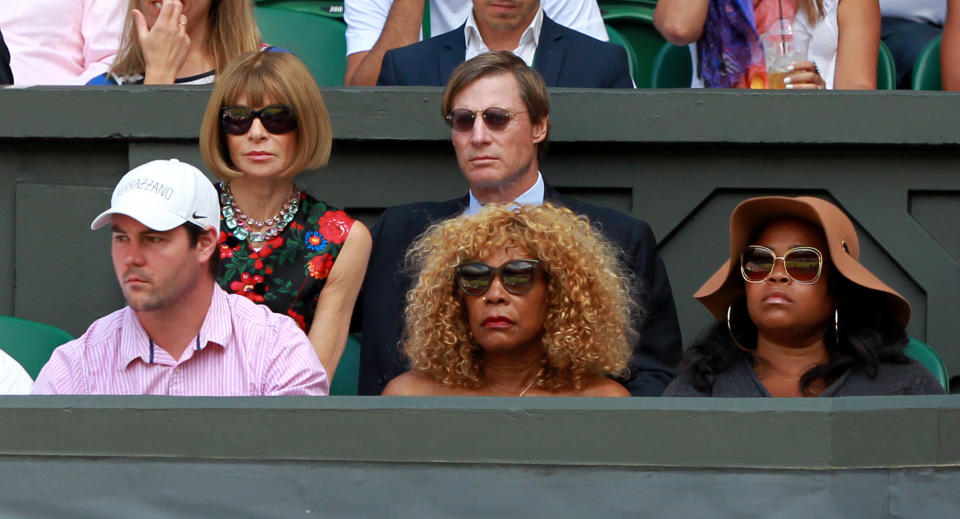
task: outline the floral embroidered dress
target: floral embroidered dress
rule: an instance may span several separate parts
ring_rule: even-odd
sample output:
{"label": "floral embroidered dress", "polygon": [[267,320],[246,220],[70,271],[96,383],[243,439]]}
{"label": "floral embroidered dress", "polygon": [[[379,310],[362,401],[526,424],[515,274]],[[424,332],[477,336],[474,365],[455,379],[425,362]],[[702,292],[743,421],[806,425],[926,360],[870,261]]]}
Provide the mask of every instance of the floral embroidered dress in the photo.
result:
{"label": "floral embroidered dress", "polygon": [[[224,290],[247,297],[253,301],[267,306],[275,312],[290,315],[304,331],[308,331],[313,319],[319,295],[354,222],[344,211],[333,208],[302,191],[299,208],[292,222],[277,236],[263,243],[259,250],[253,249],[247,241],[236,238],[221,217],[219,249],[221,263],[217,281]],[[218,185],[218,195],[222,188]]]}

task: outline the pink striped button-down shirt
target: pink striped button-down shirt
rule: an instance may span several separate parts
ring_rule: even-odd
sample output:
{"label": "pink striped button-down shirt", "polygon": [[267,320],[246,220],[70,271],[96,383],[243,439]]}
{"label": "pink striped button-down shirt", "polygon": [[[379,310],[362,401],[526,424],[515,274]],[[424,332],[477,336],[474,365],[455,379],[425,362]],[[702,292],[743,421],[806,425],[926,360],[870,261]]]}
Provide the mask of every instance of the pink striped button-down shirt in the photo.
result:
{"label": "pink striped button-down shirt", "polygon": [[153,345],[133,310],[126,307],[94,322],[81,337],[57,348],[38,376],[33,388],[33,394],[98,394],[220,396],[327,395],[329,388],[326,373],[307,338],[291,318],[278,314],[241,296],[228,294],[215,285],[212,301],[197,338],[178,360],[173,358],[161,347]]}

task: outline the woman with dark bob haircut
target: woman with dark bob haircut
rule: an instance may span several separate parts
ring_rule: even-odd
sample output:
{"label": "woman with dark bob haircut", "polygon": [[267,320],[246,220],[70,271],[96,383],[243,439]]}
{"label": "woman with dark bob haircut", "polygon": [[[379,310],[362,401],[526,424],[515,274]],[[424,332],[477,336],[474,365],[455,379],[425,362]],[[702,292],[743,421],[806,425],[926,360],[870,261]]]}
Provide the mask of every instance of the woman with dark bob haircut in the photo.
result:
{"label": "woman with dark bob haircut", "polygon": [[751,198],[737,206],[731,217],[731,242],[729,259],[694,295],[718,321],[687,350],[682,373],[666,390],[663,396],[777,397],[939,394],[944,390],[926,368],[903,355],[910,312],[909,303],[859,263],[859,242],[851,221],[837,206],[815,197],[770,197]]}
{"label": "woman with dark bob haircut", "polygon": [[625,387],[603,375],[623,375],[630,354],[631,316],[630,280],[613,247],[591,226],[587,218],[550,204],[517,207],[489,204],[475,215],[456,217],[430,227],[408,252],[408,263],[419,272],[416,286],[407,294],[405,351],[412,369],[389,382],[383,395],[569,396],[630,396]]}

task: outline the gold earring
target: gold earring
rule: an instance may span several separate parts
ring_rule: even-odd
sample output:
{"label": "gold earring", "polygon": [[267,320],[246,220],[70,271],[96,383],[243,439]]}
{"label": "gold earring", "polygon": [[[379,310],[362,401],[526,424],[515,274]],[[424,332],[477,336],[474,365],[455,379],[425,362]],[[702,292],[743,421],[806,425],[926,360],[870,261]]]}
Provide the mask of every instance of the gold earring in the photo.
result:
{"label": "gold earring", "polygon": [[835,343],[839,345],[839,328],[838,309],[835,308],[834,317],[834,327]]}

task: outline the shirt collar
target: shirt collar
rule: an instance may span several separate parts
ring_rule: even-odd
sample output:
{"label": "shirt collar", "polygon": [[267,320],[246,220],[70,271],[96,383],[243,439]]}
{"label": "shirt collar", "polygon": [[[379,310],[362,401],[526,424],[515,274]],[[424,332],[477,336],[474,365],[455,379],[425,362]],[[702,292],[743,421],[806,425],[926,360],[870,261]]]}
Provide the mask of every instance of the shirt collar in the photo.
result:
{"label": "shirt collar", "polygon": [[123,309],[124,314],[121,325],[119,350],[119,369],[125,369],[134,359],[141,358],[147,364],[149,361],[150,353],[149,338],[146,332],[143,328],[134,310],[128,306]]}
{"label": "shirt collar", "polygon": [[229,305],[227,293],[215,282],[211,303],[200,330],[201,349],[211,342],[225,349],[231,344],[233,337],[233,326],[231,309]]}
{"label": "shirt collar", "polygon": [[[530,205],[542,205],[544,200],[545,190],[545,185],[542,176],[538,170],[538,176],[535,184],[526,191],[513,200],[511,206]],[[477,200],[471,190],[469,193],[469,204],[462,214],[467,215],[476,214],[482,208],[482,204]]]}
{"label": "shirt collar", "polygon": [[[481,53],[491,51],[483,41],[473,13],[473,9],[470,9],[468,17],[465,24],[465,44],[468,56],[477,55]],[[515,54],[526,45],[530,45],[535,50],[539,41],[544,15],[542,7],[540,7],[530,25],[526,28],[522,34],[517,47],[514,52]],[[533,66],[531,57],[531,62],[526,65]],[[475,53],[470,52],[471,49],[475,49]]]}
{"label": "shirt collar", "polygon": [[544,15],[543,9],[539,8],[531,24],[524,32],[519,42],[520,46],[527,42],[531,43],[534,47],[538,44],[542,27]]}
{"label": "shirt collar", "polygon": [[[226,293],[214,282],[214,289],[210,305],[199,332],[201,350],[211,343],[226,349],[230,344],[233,334],[231,315]],[[140,322],[135,311],[127,305],[124,310],[120,334],[119,369],[124,369],[139,357],[145,363],[150,363],[150,338]]]}

